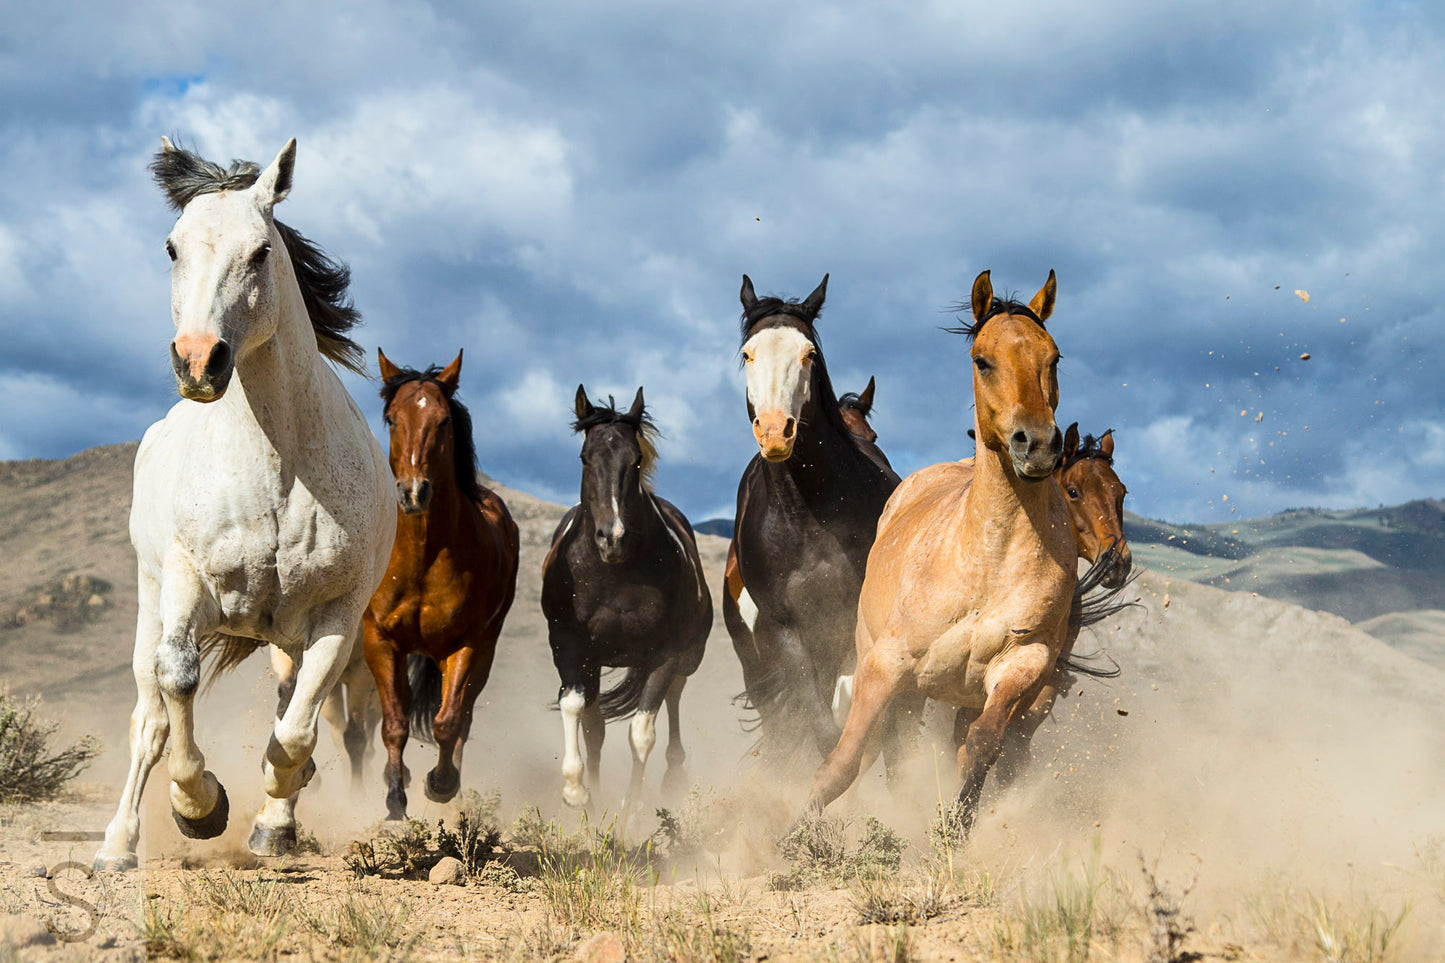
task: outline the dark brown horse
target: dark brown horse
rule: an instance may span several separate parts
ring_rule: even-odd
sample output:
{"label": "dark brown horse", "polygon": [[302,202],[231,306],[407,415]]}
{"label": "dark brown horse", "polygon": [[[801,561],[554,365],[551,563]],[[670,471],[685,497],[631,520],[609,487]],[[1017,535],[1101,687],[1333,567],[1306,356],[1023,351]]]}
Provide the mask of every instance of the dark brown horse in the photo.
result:
{"label": "dark brown horse", "polygon": [[732,549],[737,572],[724,599],[724,617],[743,670],[747,699],[759,713],[765,741],[795,746],[798,734],[822,756],[834,746],[839,735],[830,709],[839,668],[851,651],[857,601],[878,518],[899,477],[848,429],[829,377],[815,328],[826,294],[827,278],[802,302],[758,296],[746,275],[741,288],[743,357],[746,371],[748,411],[759,448],[740,481]]}
{"label": "dark brown horse", "polygon": [[[668,706],[669,734],[665,788],[677,788],[685,756],[680,736],[679,705],[684,684],[700,665],[712,620],[712,604],[690,524],[677,508],[650,490],[657,455],[641,387],[628,411],[591,404],[581,384],[576,393],[574,431],[583,433],[581,500],[561,519],[543,568],[542,608],[549,625],[549,640],[561,682],[558,701],[564,725],[563,800],[571,806],[586,806],[596,785],[606,721],[629,717],[633,768],[622,812],[631,814],[641,797],[645,764],[656,742],[655,721],[664,699]],[[623,682],[606,692],[600,692],[600,672],[607,667],[626,667]],[[580,724],[587,745],[586,785],[578,735]]]}
{"label": "dark brown horse", "polygon": [[469,734],[475,701],[487,681],[501,629],[515,594],[519,547],[518,530],[501,498],[478,482],[470,415],[456,397],[462,354],[444,369],[400,369],[379,352],[386,423],[390,433],[390,464],[397,481],[397,534],[387,572],[363,619],[365,658],[375,678],[383,706],[383,740],[387,751],[388,819],[403,819],[406,812],[404,750],[409,730],[438,744],[438,762],[425,779],[425,793],[431,801],[446,802],[458,792],[463,745]]}

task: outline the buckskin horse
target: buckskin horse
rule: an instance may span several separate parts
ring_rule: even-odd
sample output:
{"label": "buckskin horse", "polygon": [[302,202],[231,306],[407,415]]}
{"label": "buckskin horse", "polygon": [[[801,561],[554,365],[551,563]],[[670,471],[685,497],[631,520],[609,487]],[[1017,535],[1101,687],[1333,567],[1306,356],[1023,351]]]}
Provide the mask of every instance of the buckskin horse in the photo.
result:
{"label": "buckskin horse", "polygon": [[109,871],[135,867],[144,782],[171,739],[169,798],[176,824],[188,838],[212,838],[223,833],[229,817],[228,797],[195,741],[194,704],[205,658],[211,678],[270,642],[298,664],[293,687],[282,695],[261,767],[265,800],[247,844],[256,855],[277,856],[295,847],[295,796],[313,778],[319,709],[352,659],[363,612],[386,567],[394,534],[391,473],[364,417],[327,361],[361,371],[361,350],[347,335],[360,318],[347,296],[348,272],[272,214],[291,189],[296,143],[291,139],[267,168],[238,160],[225,169],[164,140],[150,168],[179,216],[164,246],[172,262],[172,314],[176,329],[169,356],[182,400],[146,432],[136,456],[130,532],[137,555],[139,609],[133,665],[138,697],[130,726],[130,773],[94,864]]}
{"label": "buckskin horse", "polygon": [[463,748],[470,732],[475,701],[487,683],[503,623],[515,596],[519,551],[519,531],[500,496],[478,482],[471,416],[457,395],[463,353],[444,368],[430,367],[423,371],[395,366],[378,350],[385,421],[390,437],[390,463],[396,478],[396,539],[385,578],[371,600],[363,621],[365,656],[382,699],[383,739],[387,753],[388,819],[405,819],[407,803],[403,754],[409,731],[438,746],[438,762],[425,778],[423,791],[430,800],[446,803],[459,791]]}
{"label": "buckskin horse", "polygon": [[971,469],[955,462],[924,468],[900,484],[880,519],[857,609],[857,667],[851,704],[840,740],[813,778],[807,810],[817,813],[853,783],[876,725],[890,707],[915,709],[928,697],[979,711],[958,753],[959,794],[947,818],[952,830],[965,836],[972,827],[984,779],[998,755],[1008,723],[1036,700],[1067,643],[1075,590],[1078,552],[1063,490],[1051,479],[1063,454],[1064,438],[1053,417],[1058,402],[1057,347],[1045,328],[1057,295],[1054,272],[1029,304],[995,298],[987,270],[976,278],[970,300],[974,323],[959,329],[970,341],[978,450]]}
{"label": "buckskin horse", "polygon": [[[607,721],[631,716],[632,773],[623,806],[624,816],[634,811],[641,796],[645,764],[656,742],[655,720],[664,699],[668,709],[669,735],[665,791],[679,787],[685,755],[680,736],[679,706],[686,679],[700,666],[712,620],[712,604],[690,524],[677,508],[651,491],[656,462],[655,431],[640,387],[629,410],[591,404],[582,384],[576,392],[574,431],[583,433],[581,499],[560,521],[543,567],[542,606],[549,628],[549,640],[561,682],[558,700],[564,733],[563,798],[570,806],[586,806],[598,784],[599,759]],[[600,674],[604,667],[626,667],[624,679],[607,692],[600,692]],[[578,738],[579,724],[586,740],[587,762],[584,769]]]}
{"label": "buckskin horse", "polygon": [[830,707],[838,672],[851,650],[858,594],[879,515],[899,479],[885,461],[872,456],[851,432],[840,411],[815,327],[826,296],[827,278],[802,302],[757,296],[746,274],[740,291],[743,360],[746,374],[748,411],[759,450],[745,470],[738,488],[736,521],[730,551],[737,559],[737,595],[724,593],[724,617],[743,670],[747,701],[758,711],[764,739],[776,746],[793,737],[795,724],[821,755],[826,755],[839,738]]}

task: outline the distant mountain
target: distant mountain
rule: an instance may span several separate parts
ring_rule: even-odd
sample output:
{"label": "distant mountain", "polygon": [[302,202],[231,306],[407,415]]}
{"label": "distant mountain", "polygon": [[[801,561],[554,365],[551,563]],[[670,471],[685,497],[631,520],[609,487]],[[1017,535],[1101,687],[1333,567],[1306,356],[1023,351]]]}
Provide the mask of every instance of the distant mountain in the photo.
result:
{"label": "distant mountain", "polygon": [[732,538],[734,527],[734,519],[715,518],[703,521],[694,525],[695,532],[702,534],[708,534],[728,539]]}
{"label": "distant mountain", "polygon": [[1445,665],[1445,502],[1431,499],[1371,510],[1335,511],[1299,508],[1265,518],[1210,525],[1172,525],[1128,515],[1125,529],[1137,560],[1154,571],[1231,591],[1255,593],[1342,616],[1378,638],[1418,658]]}

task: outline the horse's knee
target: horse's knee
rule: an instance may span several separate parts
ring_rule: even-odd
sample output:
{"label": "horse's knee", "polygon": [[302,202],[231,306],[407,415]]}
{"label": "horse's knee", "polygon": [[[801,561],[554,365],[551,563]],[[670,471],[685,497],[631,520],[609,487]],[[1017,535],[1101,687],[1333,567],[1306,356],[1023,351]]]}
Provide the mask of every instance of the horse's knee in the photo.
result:
{"label": "horse's knee", "polygon": [[200,682],[200,659],[198,650],[188,637],[174,636],[162,640],[155,653],[155,673],[158,686],[167,696],[188,698],[194,696]]}

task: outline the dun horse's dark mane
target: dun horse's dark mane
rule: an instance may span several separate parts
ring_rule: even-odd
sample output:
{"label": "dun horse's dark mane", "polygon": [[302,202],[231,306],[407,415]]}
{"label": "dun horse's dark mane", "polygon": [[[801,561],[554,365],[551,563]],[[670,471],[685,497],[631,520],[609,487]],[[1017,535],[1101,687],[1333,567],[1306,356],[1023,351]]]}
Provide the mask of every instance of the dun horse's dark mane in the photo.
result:
{"label": "dun horse's dark mane", "polygon": [[436,384],[448,402],[452,420],[455,478],[460,489],[465,497],[475,503],[482,501],[482,494],[477,475],[478,469],[471,416],[468,410],[438,378],[443,368],[433,365],[422,371],[411,368],[401,368],[396,375],[385,380],[379,392],[384,404],[383,411],[388,410],[400,386],[414,382]]}
{"label": "dun horse's dark mane", "polygon": [[[315,335],[318,349],[325,357],[358,374],[365,374],[364,354],[360,346],[345,334],[362,320],[348,293],[350,273],[345,263],[329,258],[316,244],[277,219],[275,225],[286,247]],[[180,211],[194,198],[204,194],[250,188],[259,177],[262,168],[254,162],[234,159],[227,168],[205,159],[191,151],[176,147],[156,153],[148,168],[175,210]]]}
{"label": "dun horse's dark mane", "polygon": [[1101,460],[1112,467],[1113,457],[1102,449],[1101,445],[1103,438],[1110,434],[1114,429],[1109,429],[1099,436],[1085,435],[1074,453],[1063,465],[1064,470],[1081,461],[1088,459]]}
{"label": "dun horse's dark mane", "polygon": [[[971,342],[977,337],[986,322],[999,315],[1018,315],[1028,318],[1038,324],[1041,329],[1046,329],[1045,322],[1025,303],[1011,296],[1007,298],[994,298],[989,310],[982,318],[971,324],[964,322],[957,327],[944,328],[945,332],[964,335]],[[972,311],[971,305],[960,302],[949,306],[947,310],[960,313]]]}
{"label": "dun horse's dark mane", "polygon": [[642,462],[640,471],[644,488],[652,492],[658,456],[656,440],[660,433],[645,406],[639,415],[634,417],[627,411],[617,409],[614,397],[610,396],[606,405],[594,405],[590,415],[574,420],[571,426],[574,432],[584,433],[597,425],[618,423],[630,426],[636,433],[642,456]]}

